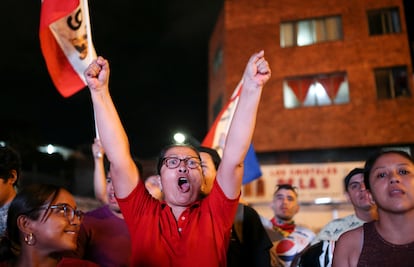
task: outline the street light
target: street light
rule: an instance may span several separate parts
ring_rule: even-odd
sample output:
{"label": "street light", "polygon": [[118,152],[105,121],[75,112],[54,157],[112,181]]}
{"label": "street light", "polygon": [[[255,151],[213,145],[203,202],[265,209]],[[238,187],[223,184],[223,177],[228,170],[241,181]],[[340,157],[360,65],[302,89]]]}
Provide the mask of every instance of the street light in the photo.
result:
{"label": "street light", "polygon": [[49,144],[48,145],[44,145],[40,146],[37,147],[37,150],[43,153],[46,153],[50,155],[56,153],[58,153],[62,155],[64,159],[68,159],[70,156],[74,154],[74,151],[68,148],[62,147],[64,146],[60,146]]}
{"label": "street light", "polygon": [[174,142],[178,144],[189,144],[196,147],[200,146],[201,144],[199,141],[190,135],[185,134],[181,132],[176,132],[173,136]]}
{"label": "street light", "polygon": [[182,144],[186,141],[186,137],[183,133],[179,132],[175,133],[173,137],[175,142],[181,144]]}

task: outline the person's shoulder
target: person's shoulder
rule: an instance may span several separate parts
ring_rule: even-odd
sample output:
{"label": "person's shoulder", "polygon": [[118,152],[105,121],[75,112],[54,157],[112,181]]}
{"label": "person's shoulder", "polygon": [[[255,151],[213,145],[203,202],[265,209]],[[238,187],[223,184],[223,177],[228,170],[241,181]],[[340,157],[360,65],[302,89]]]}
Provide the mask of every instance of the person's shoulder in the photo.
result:
{"label": "person's shoulder", "polygon": [[341,224],[351,221],[354,221],[356,217],[357,218],[355,214],[352,214],[342,217],[334,219],[327,223],[326,226],[329,226]]}
{"label": "person's shoulder", "polygon": [[304,237],[306,237],[308,241],[309,239],[310,241],[314,239],[316,235],[314,231],[311,229],[305,226],[301,225],[296,225],[294,232],[299,233]]}
{"label": "person's shoulder", "polygon": [[362,238],[363,232],[363,226],[360,226],[356,228],[348,231],[347,231],[340,235],[339,239],[338,237],[338,242],[341,243],[345,243],[343,242],[350,243],[358,243],[361,238]]}
{"label": "person's shoulder", "polygon": [[357,234],[361,234],[363,233],[364,225],[362,225],[360,226],[350,230],[343,234],[347,234],[347,233],[355,235]]}
{"label": "person's shoulder", "polygon": [[296,229],[299,231],[310,232],[314,233],[314,231],[310,228],[304,225],[298,224],[295,226],[295,230]]}
{"label": "person's shoulder", "polygon": [[0,207],[0,214],[5,214],[6,216],[11,203],[11,201],[1,206]]}
{"label": "person's shoulder", "polygon": [[340,224],[345,221],[345,218],[343,217],[339,218],[337,218],[330,221],[324,226],[327,227],[331,227],[329,226]]}
{"label": "person's shoulder", "polygon": [[273,225],[270,219],[266,218],[263,216],[259,215],[261,221],[263,226],[267,229],[273,229]]}
{"label": "person's shoulder", "polygon": [[337,218],[332,220],[325,224],[319,232],[321,233],[326,231],[330,231],[334,228],[336,232],[336,228],[338,228],[338,226],[341,226],[345,224],[347,220],[345,217],[340,217],[342,218]]}
{"label": "person's shoulder", "polygon": [[259,219],[260,216],[256,210],[252,207],[248,205],[240,203],[239,205],[242,205],[244,209],[244,212],[245,216],[253,217],[257,217]]}
{"label": "person's shoulder", "polygon": [[335,243],[335,246],[333,260],[334,265],[345,260],[356,263],[362,250],[363,242],[363,228],[362,226],[348,231],[342,234]]}
{"label": "person's shoulder", "polygon": [[359,219],[354,215],[356,214],[352,214],[347,216],[339,218],[334,219],[328,222],[319,232],[319,233],[330,232],[334,232],[331,234],[335,234],[341,232],[341,233],[346,230],[355,228],[356,227],[361,225],[361,223],[359,223]]}

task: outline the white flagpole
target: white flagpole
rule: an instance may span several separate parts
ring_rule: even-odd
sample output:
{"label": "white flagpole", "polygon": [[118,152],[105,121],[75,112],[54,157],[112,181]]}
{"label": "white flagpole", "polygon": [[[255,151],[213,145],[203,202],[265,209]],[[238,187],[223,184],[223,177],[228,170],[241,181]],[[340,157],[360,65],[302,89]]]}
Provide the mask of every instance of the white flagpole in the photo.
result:
{"label": "white flagpole", "polygon": [[[94,56],[93,53],[93,46],[91,30],[91,26],[90,22],[89,11],[88,0],[81,0],[83,5],[83,10],[86,29],[87,37],[87,60],[91,62]],[[95,111],[94,114],[94,120],[95,128],[96,138],[99,139],[99,132],[97,127]]]}
{"label": "white flagpole", "polygon": [[83,10],[85,23],[87,36],[87,57],[91,62],[94,56],[92,52],[93,50],[93,44],[92,40],[91,27],[89,13],[88,0],[81,0],[83,4]]}

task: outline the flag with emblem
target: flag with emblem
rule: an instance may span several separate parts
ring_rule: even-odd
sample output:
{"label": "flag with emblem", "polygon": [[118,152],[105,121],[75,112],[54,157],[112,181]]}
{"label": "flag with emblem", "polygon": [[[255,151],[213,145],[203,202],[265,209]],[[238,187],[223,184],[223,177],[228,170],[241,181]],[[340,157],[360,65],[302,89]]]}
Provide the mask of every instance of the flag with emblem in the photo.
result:
{"label": "flag with emblem", "polygon": [[[225,144],[225,140],[237,105],[240,95],[242,88],[243,81],[240,81],[233,93],[230,100],[224,107],[218,115],[215,120],[211,128],[204,139],[202,143],[203,146],[210,147],[216,150],[221,157]],[[258,160],[252,143],[251,143],[244,161],[244,167],[243,184],[246,184],[262,176],[262,174]]]}
{"label": "flag with emblem", "polygon": [[47,66],[48,71],[55,86],[59,93],[64,97],[69,97],[86,87],[86,82],[83,73],[92,60],[96,58],[96,53],[92,41],[91,36],[88,5],[87,0],[42,0],[40,19],[39,35],[41,50]]}

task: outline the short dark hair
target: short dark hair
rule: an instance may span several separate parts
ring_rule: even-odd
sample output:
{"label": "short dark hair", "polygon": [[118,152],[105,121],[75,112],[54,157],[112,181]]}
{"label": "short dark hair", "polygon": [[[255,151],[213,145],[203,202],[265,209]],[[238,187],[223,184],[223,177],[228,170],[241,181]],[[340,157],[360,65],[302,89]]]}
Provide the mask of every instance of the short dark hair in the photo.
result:
{"label": "short dark hair", "polygon": [[366,171],[362,168],[355,168],[353,169],[345,176],[344,181],[345,191],[348,192],[348,186],[351,179],[354,175],[360,174],[364,174],[365,172]]}
{"label": "short dark hair", "polygon": [[298,196],[297,187],[290,184],[280,184],[276,185],[276,188],[274,193],[273,196],[275,196],[277,192],[283,189],[286,190],[290,190],[297,196]]}
{"label": "short dark hair", "polygon": [[221,158],[217,151],[217,150],[211,148],[209,147],[201,146],[199,147],[198,148],[199,152],[201,152],[208,153],[211,157],[215,166],[216,170],[217,170],[221,162]]}
{"label": "short dark hair", "polygon": [[365,168],[364,179],[365,188],[370,189],[369,177],[373,166],[380,157],[387,154],[397,154],[407,159],[412,163],[414,164],[414,160],[412,156],[408,153],[402,150],[393,149],[391,150],[381,150],[377,152],[372,155],[366,160],[364,170]]}
{"label": "short dark hair", "polygon": [[0,146],[0,178],[6,181],[10,178],[12,177],[12,170],[15,170],[17,178],[14,184],[15,185],[17,185],[21,174],[21,159],[19,154],[16,150],[9,146],[5,146],[5,147]]}

